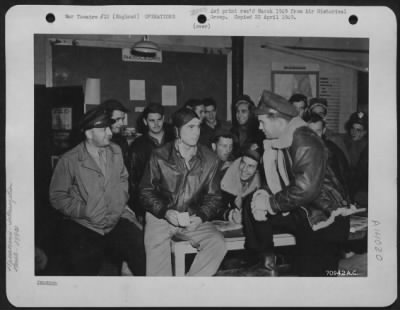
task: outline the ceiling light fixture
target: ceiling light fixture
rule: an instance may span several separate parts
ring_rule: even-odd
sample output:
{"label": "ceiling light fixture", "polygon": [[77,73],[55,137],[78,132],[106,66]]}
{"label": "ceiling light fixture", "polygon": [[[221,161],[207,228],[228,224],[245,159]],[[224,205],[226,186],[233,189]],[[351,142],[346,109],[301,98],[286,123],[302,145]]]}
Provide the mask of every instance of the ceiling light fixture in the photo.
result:
{"label": "ceiling light fixture", "polygon": [[144,36],[142,40],[134,44],[131,49],[131,54],[135,56],[144,57],[156,57],[157,53],[161,52],[161,50],[159,46],[155,43],[149,40],[148,35]]}

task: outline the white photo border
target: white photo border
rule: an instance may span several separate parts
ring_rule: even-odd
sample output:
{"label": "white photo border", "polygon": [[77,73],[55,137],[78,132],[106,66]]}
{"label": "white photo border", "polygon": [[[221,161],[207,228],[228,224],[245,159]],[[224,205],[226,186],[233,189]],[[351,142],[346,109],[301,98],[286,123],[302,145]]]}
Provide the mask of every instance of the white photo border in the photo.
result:
{"label": "white photo border", "polygon": [[[397,293],[397,202],[396,181],[397,177],[396,68],[397,25],[394,13],[386,7],[309,7],[315,10],[344,10],[346,14],[298,14],[296,20],[263,20],[217,19],[209,22],[206,27],[196,28],[197,14],[207,15],[213,7],[239,9],[240,6],[58,6],[15,6],[8,11],[6,17],[6,96],[6,219],[7,249],[6,260],[13,260],[14,253],[18,258],[18,268],[7,268],[6,280],[7,296],[12,304],[19,307],[122,306],[264,306],[386,306],[395,301]],[[369,82],[370,147],[369,194],[368,276],[359,278],[226,278],[220,277],[206,278],[84,277],[43,277],[34,275],[34,191],[33,187],[34,171],[34,34],[117,34],[126,35],[145,33],[149,35],[266,36],[368,38],[370,43]],[[132,19],[116,20],[67,18],[67,14],[100,16],[114,13],[131,15],[162,14],[174,15],[175,19]],[[298,9],[307,7],[285,6],[246,6],[246,8]],[[54,23],[48,23],[45,18],[48,13],[53,13],[56,19]],[[348,21],[350,15],[358,16],[358,23],[352,26]]]}

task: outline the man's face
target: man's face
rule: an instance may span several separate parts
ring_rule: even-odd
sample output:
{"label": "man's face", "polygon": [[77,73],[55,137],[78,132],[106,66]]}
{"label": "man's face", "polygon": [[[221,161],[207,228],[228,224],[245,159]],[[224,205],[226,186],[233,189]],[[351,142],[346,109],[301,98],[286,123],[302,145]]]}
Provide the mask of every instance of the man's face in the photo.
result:
{"label": "man's face", "polygon": [[212,144],[212,147],[214,151],[217,155],[220,160],[224,162],[226,162],[231,154],[233,149],[233,142],[232,138],[230,138],[220,137],[217,142]]}
{"label": "man's face", "polygon": [[296,101],[292,103],[293,105],[299,113],[299,116],[302,117],[305,111],[306,107],[306,103],[303,101]]}
{"label": "man's face", "polygon": [[318,105],[318,106],[313,107],[311,111],[311,113],[314,113],[319,115],[323,118],[325,119],[325,118],[327,114],[327,110],[323,107]]}
{"label": "man's face", "polygon": [[321,121],[316,121],[318,122],[310,123],[309,122],[308,127],[314,131],[318,136],[322,137],[323,134],[325,130],[324,129],[323,122]]}
{"label": "man's face", "polygon": [[201,123],[202,122],[205,116],[205,109],[204,105],[198,105],[194,107],[194,111],[200,119]]}
{"label": "man's face", "polygon": [[164,116],[158,113],[149,113],[144,121],[145,124],[148,128],[149,132],[153,134],[157,134],[161,132],[163,130]]}
{"label": "man's face", "polygon": [[259,129],[263,131],[264,134],[267,139],[275,139],[279,138],[282,133],[284,129],[284,123],[282,119],[278,118],[270,117],[266,115],[259,115],[258,118],[260,125]]}
{"label": "man's face", "polygon": [[125,112],[118,110],[114,110],[111,117],[114,121],[115,119],[115,123],[111,125],[111,127],[112,133],[117,134],[121,133],[122,129],[123,125],[124,127]]}
{"label": "man's face", "polygon": [[240,161],[239,167],[240,175],[240,179],[241,181],[245,181],[249,180],[252,176],[254,176],[257,170],[258,164],[255,160],[249,157],[245,156],[243,156]]}
{"label": "man's face", "polygon": [[240,125],[244,125],[248,122],[249,118],[250,111],[249,110],[249,105],[246,103],[242,103],[238,105],[236,113],[236,118],[239,124]]}
{"label": "man's face", "polygon": [[112,132],[109,126],[104,128],[93,128],[87,131],[87,136],[96,147],[104,147],[109,145],[112,137]]}
{"label": "man's face", "polygon": [[193,119],[180,128],[179,136],[182,142],[187,145],[190,146],[196,146],[200,136],[200,127],[201,121],[197,118],[193,118]]}
{"label": "man's face", "polygon": [[356,123],[354,123],[350,129],[350,135],[353,141],[357,141],[362,139],[365,135],[366,134],[366,130],[365,130],[363,125]]}
{"label": "man's face", "polygon": [[212,105],[210,105],[205,107],[205,118],[207,122],[213,124],[216,120],[216,111],[214,106]]}

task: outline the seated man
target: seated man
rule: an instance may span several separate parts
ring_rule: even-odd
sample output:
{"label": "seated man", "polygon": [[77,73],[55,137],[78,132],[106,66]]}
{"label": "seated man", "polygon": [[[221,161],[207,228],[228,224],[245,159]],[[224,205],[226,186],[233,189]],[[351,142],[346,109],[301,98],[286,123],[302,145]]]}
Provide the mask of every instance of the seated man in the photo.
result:
{"label": "seated man", "polygon": [[109,250],[121,260],[126,261],[131,271],[136,275],[144,275],[145,265],[145,256],[143,243],[142,232],[128,219],[132,216],[126,204],[128,199],[128,174],[124,164],[121,150],[119,146],[110,142],[112,135],[110,127],[115,121],[109,118],[103,108],[96,108],[86,113],[81,123],[81,129],[85,135],[85,140],[62,156],[57,163],[52,178],[50,186],[50,201],[53,207],[62,213],[66,217],[63,226],[63,236],[61,243],[64,248],[67,271],[69,275],[97,275],[100,270],[105,252]]}
{"label": "seated man", "polygon": [[248,196],[253,194],[261,185],[261,181],[258,167],[261,157],[260,151],[257,145],[255,143],[254,145],[246,149],[242,152],[242,156],[235,160],[227,170],[221,181],[221,188],[226,208],[223,214],[222,218],[236,224],[242,224],[242,208],[243,202]]}
{"label": "seated man", "polygon": [[219,159],[206,147],[198,144],[200,132],[200,120],[193,110],[183,108],[174,113],[172,118],[176,136],[174,141],[154,150],[151,156],[140,185],[140,200],[146,210],[145,227],[145,238],[146,260],[147,265],[146,274],[150,276],[172,276],[170,240],[174,236],[178,236],[182,239],[189,240],[193,246],[197,248],[198,252],[187,275],[192,276],[211,276],[215,274],[227,251],[223,236],[209,221],[215,219],[220,212],[222,205],[222,199],[217,174],[219,166]]}
{"label": "seated man", "polygon": [[267,184],[267,188],[258,190],[252,197],[251,207],[244,208],[244,227],[247,247],[259,252],[262,258],[262,267],[271,271],[271,275],[277,275],[274,252],[273,233],[275,229],[292,233],[296,238],[296,248],[295,269],[298,275],[305,276],[326,276],[329,271],[337,269],[341,251],[341,243],[347,240],[349,232],[349,204],[343,199],[344,194],[332,172],[327,166],[327,153],[320,137],[299,117],[296,109],[282,97],[264,90],[256,111],[265,135],[263,162]]}

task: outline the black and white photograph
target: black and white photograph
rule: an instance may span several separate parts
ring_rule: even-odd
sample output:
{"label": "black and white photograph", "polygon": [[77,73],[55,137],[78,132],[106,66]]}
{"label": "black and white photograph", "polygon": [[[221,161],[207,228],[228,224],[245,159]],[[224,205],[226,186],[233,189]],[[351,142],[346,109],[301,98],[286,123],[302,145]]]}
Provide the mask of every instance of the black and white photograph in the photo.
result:
{"label": "black and white photograph", "polygon": [[[265,306],[318,305],[321,301],[333,306],[388,305],[396,298],[396,198],[395,28],[390,10],[349,7],[326,8],[322,7],[189,6],[174,10],[170,7],[47,7],[32,8],[32,20],[42,20],[34,28],[18,32],[7,51],[7,82],[7,129],[17,117],[26,119],[30,130],[23,138],[30,151],[21,153],[15,140],[22,134],[16,129],[7,132],[7,249],[6,262],[8,299],[20,306],[29,304],[77,306],[89,296],[94,297],[86,306]],[[386,18],[386,35],[378,34],[373,24],[364,22],[375,12]],[[29,7],[18,7],[8,15],[8,35]],[[28,59],[20,59],[22,53],[11,50],[28,37]],[[33,288],[24,298],[16,292],[17,280],[25,277],[24,286]],[[28,78],[14,78],[22,65],[28,61]],[[296,291],[290,301],[279,292],[286,287]],[[330,289],[346,296],[342,301],[332,299]],[[341,22],[334,31],[329,23],[335,15]],[[327,21],[319,28],[312,25],[322,20]],[[26,86],[27,92],[16,91],[18,86]],[[51,297],[46,301],[39,297],[50,293]],[[321,300],[313,300],[313,294],[320,294]],[[21,116],[22,105],[30,106]]]}

